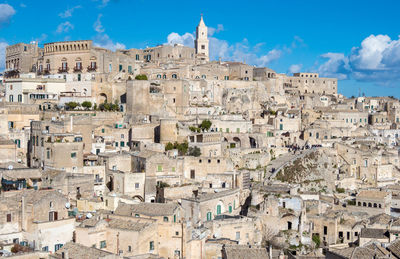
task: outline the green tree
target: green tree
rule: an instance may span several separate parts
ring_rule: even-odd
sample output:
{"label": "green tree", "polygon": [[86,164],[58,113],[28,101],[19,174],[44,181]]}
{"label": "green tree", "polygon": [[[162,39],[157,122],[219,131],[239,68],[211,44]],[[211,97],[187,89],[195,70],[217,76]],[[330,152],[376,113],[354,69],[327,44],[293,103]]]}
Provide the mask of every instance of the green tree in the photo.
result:
{"label": "green tree", "polygon": [[200,127],[203,131],[206,130],[208,131],[210,128],[212,124],[212,122],[210,120],[206,119],[205,121],[204,119],[200,125]]}
{"label": "green tree", "polygon": [[188,150],[188,144],[186,141],[184,142],[180,144],[179,145],[176,141],[174,144],[174,148],[178,149],[179,156],[180,155],[186,155],[186,154]]}
{"label": "green tree", "polygon": [[80,105],[76,102],[67,102],[69,103],[65,103],[65,106],[67,110],[73,110]]}
{"label": "green tree", "polygon": [[188,155],[191,156],[199,157],[201,154],[201,152],[200,147],[199,149],[196,145],[195,147],[189,147]]}
{"label": "green tree", "polygon": [[147,75],[141,74],[140,74],[136,76],[135,79],[136,80],[148,80]]}
{"label": "green tree", "polygon": [[97,103],[94,103],[93,110],[97,110],[98,106],[97,108]]}
{"label": "green tree", "polygon": [[165,151],[171,150],[174,149],[174,145],[170,142],[168,142],[165,147]]}
{"label": "green tree", "polygon": [[85,101],[80,105],[87,110],[90,110],[88,109],[92,108],[92,103],[89,101]]}

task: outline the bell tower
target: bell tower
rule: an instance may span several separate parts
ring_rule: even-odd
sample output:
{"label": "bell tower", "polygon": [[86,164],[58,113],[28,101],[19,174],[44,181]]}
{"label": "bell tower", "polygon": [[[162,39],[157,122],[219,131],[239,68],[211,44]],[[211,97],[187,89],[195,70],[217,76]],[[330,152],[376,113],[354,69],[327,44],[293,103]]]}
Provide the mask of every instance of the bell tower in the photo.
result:
{"label": "bell tower", "polygon": [[208,29],[203,20],[203,15],[201,15],[201,19],[196,29],[195,49],[196,51],[197,58],[201,59],[202,60],[209,61],[209,42],[207,34],[208,30]]}

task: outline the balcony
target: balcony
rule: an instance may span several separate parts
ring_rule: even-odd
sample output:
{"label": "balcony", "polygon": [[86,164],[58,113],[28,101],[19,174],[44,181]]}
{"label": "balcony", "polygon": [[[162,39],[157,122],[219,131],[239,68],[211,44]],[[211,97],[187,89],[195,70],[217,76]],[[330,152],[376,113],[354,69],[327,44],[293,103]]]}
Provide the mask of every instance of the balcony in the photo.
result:
{"label": "balcony", "polygon": [[18,69],[13,69],[11,70],[5,71],[4,76],[6,78],[15,78],[19,77],[19,73],[20,73]]}
{"label": "balcony", "polygon": [[78,73],[82,72],[82,67],[77,67],[76,65],[73,69],[73,71],[76,73]]}
{"label": "balcony", "polygon": [[46,69],[43,71],[43,75],[49,75],[50,74],[50,70],[49,69]]}
{"label": "balcony", "polygon": [[69,69],[69,67],[59,67],[58,72],[59,73],[68,73]]}
{"label": "balcony", "polygon": [[97,68],[97,66],[88,66],[87,68],[87,72],[96,72]]}

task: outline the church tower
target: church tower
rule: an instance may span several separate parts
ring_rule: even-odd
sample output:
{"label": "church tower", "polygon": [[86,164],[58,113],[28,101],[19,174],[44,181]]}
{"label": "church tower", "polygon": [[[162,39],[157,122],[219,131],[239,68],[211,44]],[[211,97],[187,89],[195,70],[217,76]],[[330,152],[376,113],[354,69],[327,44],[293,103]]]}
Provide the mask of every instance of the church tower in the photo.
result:
{"label": "church tower", "polygon": [[196,51],[197,58],[201,59],[202,60],[209,61],[209,41],[207,35],[208,29],[205,24],[203,20],[203,16],[201,14],[201,19],[196,29],[195,49]]}

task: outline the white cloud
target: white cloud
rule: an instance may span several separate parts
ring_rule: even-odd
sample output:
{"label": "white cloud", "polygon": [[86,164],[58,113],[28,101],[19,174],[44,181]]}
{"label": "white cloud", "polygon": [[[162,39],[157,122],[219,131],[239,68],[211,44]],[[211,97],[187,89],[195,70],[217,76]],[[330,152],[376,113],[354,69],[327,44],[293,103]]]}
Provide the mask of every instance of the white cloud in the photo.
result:
{"label": "white cloud", "polygon": [[123,44],[118,42],[114,43],[107,34],[99,34],[95,37],[94,41],[94,45],[100,47],[112,50],[113,51],[117,50],[118,49],[126,49],[126,46]]}
{"label": "white cloud", "polygon": [[171,44],[172,45],[176,44],[180,44],[191,47],[194,47],[194,39],[195,39],[194,35],[190,33],[186,33],[182,35],[178,35],[180,34],[173,32],[169,34],[167,38],[167,44]]}
{"label": "white cloud", "polygon": [[327,61],[318,67],[318,73],[325,77],[334,77],[340,79],[340,80],[349,78],[348,77],[348,73],[349,69],[348,58],[342,53],[326,53],[320,56]]}
{"label": "white cloud", "polygon": [[0,41],[0,71],[2,71],[5,67],[5,59],[6,47],[9,45],[5,42]]}
{"label": "white cloud", "polygon": [[289,68],[287,73],[290,75],[294,73],[302,72],[301,71],[303,65],[301,64],[292,64]]}
{"label": "white cloud", "polygon": [[82,7],[80,5],[76,5],[78,6],[75,6],[64,11],[64,12],[59,14],[60,17],[62,18],[66,18],[71,17],[75,9],[78,9]]}
{"label": "white cloud", "polygon": [[8,4],[0,4],[0,27],[3,24],[8,23],[12,17],[16,12],[14,8]]}
{"label": "white cloud", "polygon": [[66,33],[73,29],[74,29],[74,25],[72,24],[68,21],[64,22],[58,25],[57,29],[56,30],[57,33]]}
{"label": "white cloud", "polygon": [[99,33],[101,33],[105,31],[104,27],[103,27],[101,22],[102,14],[99,14],[97,18],[97,19],[93,25],[94,30]]}
{"label": "white cloud", "polygon": [[22,3],[20,5],[21,8],[26,8],[28,6],[26,4]]}
{"label": "white cloud", "polygon": [[[261,66],[267,66],[271,62],[280,58],[284,51],[277,49],[273,49],[264,54],[262,53],[261,48],[264,43],[259,43],[254,46],[250,45],[247,39],[245,39],[241,42],[231,45],[227,41],[219,39],[215,37],[208,37],[209,41],[209,45],[210,57],[211,60],[217,60],[220,58],[227,61],[236,61],[245,62],[252,65]],[[195,37],[194,33],[186,33],[182,35],[173,32],[168,35],[166,44],[173,44],[177,43],[182,44],[189,47],[194,47],[194,41]],[[222,24],[219,29],[223,30]],[[218,30],[216,29],[213,33],[214,33]]]}
{"label": "white cloud", "polygon": [[342,53],[326,53],[320,56],[323,58],[328,59],[326,62],[319,66],[318,71],[323,76],[328,76],[335,77],[342,79],[352,78],[359,81],[365,81],[374,82],[380,85],[392,86],[397,85],[400,78],[400,38],[393,40],[387,35],[371,35],[364,39],[359,47],[353,47],[349,55],[347,56]]}
{"label": "white cloud", "polygon": [[100,0],[101,4],[100,2],[100,5],[98,5],[99,8],[103,8],[107,6],[110,1],[111,0]]}
{"label": "white cloud", "polygon": [[93,43],[94,41],[94,45],[100,47],[114,51],[118,49],[126,49],[126,46],[122,43],[116,42],[114,43],[107,34],[104,33],[105,29],[102,24],[101,21],[102,14],[99,14],[97,18],[97,19],[93,25],[93,29],[98,33],[95,37]]}
{"label": "white cloud", "polygon": [[218,24],[217,27],[217,28],[212,27],[208,27],[208,36],[212,36],[216,33],[218,33],[224,30],[224,26],[222,24]]}

